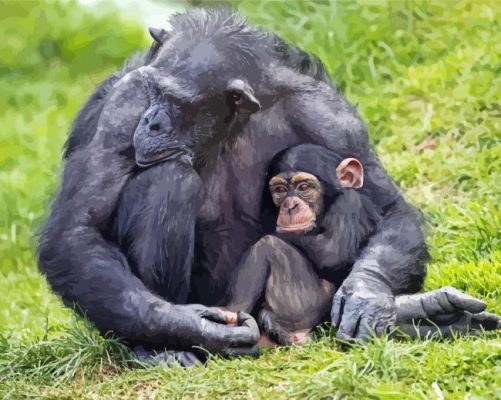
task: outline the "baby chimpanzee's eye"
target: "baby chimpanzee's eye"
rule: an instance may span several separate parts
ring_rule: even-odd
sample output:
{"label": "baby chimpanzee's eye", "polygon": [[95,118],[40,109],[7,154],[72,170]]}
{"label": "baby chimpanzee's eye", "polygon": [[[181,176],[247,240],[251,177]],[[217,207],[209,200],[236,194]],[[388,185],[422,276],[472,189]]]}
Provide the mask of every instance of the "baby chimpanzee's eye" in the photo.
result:
{"label": "baby chimpanzee's eye", "polygon": [[309,189],[310,187],[311,186],[307,183],[302,183],[296,188],[300,191],[305,191]]}
{"label": "baby chimpanzee's eye", "polygon": [[287,188],[284,186],[278,186],[273,189],[274,194],[275,193],[282,194],[284,193],[287,193]]}

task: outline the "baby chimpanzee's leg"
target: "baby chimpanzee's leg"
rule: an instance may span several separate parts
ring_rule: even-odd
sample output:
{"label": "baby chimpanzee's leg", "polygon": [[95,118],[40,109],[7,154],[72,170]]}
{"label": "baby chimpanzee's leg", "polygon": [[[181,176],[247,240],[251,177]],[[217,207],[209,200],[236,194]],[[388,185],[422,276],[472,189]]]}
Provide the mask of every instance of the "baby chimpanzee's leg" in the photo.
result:
{"label": "baby chimpanzee's leg", "polygon": [[257,318],[263,333],[274,342],[281,344],[300,343],[306,338],[306,334],[319,323],[329,311],[335,287],[330,283],[318,277],[309,260],[296,248],[283,240],[273,236],[265,236],[256,243],[245,255],[235,271],[230,285],[227,309],[234,311],[240,310],[253,313]]}

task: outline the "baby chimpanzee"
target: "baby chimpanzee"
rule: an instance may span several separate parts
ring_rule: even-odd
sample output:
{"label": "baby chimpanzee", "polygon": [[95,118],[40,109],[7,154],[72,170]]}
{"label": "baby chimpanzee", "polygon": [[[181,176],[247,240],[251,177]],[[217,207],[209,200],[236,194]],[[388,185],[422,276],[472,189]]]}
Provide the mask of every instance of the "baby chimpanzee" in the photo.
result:
{"label": "baby chimpanzee", "polygon": [[[364,185],[363,167],[356,158],[343,158],[321,146],[308,144],[294,147],[276,157],[270,168],[269,192],[278,211],[276,218],[276,234],[264,236],[246,253],[235,271],[230,285],[227,309],[231,311],[240,310],[253,313],[257,317],[262,333],[261,346],[268,346],[302,343],[312,329],[327,318],[336,286],[345,278],[364,244],[378,228],[383,211],[377,208],[360,188]],[[484,303],[452,288],[443,288],[429,293],[397,297],[397,324],[409,334],[425,334],[439,330],[446,335],[451,329],[460,333],[481,325],[487,329],[495,329],[498,323],[498,317],[484,313],[471,315],[485,310]],[[421,327],[418,332],[414,328],[413,323],[419,323]],[[369,327],[357,327],[364,330],[369,335]],[[434,319],[433,324],[423,322],[427,319]],[[378,334],[378,327],[373,327]]]}
{"label": "baby chimpanzee", "polygon": [[[293,148],[274,160],[270,172],[269,190],[274,204],[279,209],[276,221],[276,236],[263,236],[245,255],[236,270],[231,285],[228,309],[235,310],[254,311],[262,330],[269,339],[280,344],[301,343],[312,328],[322,321],[330,309],[335,288],[334,284],[336,271],[344,277],[363,244],[378,226],[381,215],[371,202],[356,190],[363,186],[363,167],[356,158],[342,159],[323,147],[314,145],[302,145]],[[326,155],[330,165],[337,164],[332,170],[312,171],[312,166],[321,162],[318,155]],[[303,168],[297,168],[297,163],[311,159],[309,173]],[[329,172],[336,175],[331,177],[320,176]]]}

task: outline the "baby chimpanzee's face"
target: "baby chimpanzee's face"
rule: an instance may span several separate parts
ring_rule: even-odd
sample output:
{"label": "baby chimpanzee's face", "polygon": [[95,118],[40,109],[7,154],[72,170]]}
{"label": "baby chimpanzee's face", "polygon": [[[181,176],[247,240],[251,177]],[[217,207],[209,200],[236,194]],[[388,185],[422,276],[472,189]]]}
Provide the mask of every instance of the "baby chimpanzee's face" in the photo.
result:
{"label": "baby chimpanzee's face", "polygon": [[304,172],[283,172],[272,178],[269,183],[270,190],[274,203],[279,209],[279,214],[277,222],[277,232],[302,234],[309,231],[315,227],[317,215],[321,212],[323,204],[323,188],[321,183],[314,175]]}
{"label": "baby chimpanzee's face", "polygon": [[[324,186],[316,176],[310,173],[302,171],[284,171],[271,178],[269,182],[269,187],[274,203],[279,209],[279,213],[277,221],[276,231],[280,233],[285,233],[304,234],[315,228],[317,219],[323,212],[324,204]],[[341,189],[348,188],[360,188],[363,184],[363,168],[361,164],[357,159],[352,158],[348,158],[341,161],[336,169],[337,178]]]}

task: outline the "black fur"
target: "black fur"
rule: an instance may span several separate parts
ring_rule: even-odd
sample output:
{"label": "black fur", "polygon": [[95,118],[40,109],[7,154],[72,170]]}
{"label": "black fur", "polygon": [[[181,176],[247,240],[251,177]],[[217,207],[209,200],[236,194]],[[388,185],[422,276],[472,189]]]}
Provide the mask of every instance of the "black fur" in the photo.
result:
{"label": "black fur", "polygon": [[[305,235],[273,233],[275,237],[265,236],[252,246],[235,269],[228,290],[227,307],[231,310],[242,310],[253,313],[258,320],[262,331],[278,344],[289,344],[291,335],[295,331],[303,329],[310,330],[320,323],[327,312],[325,302],[332,299],[334,291],[325,291],[321,279],[325,279],[337,287],[343,282],[369,238],[379,229],[382,218],[382,211],[362,189],[343,188],[337,179],[336,168],[343,159],[335,152],[318,145],[306,144],[293,147],[279,154],[273,159],[268,172],[268,178],[284,173],[307,172],[317,177],[322,185],[323,209],[317,217],[317,227]],[[272,218],[275,222],[279,211],[275,208]],[[265,189],[269,198],[267,204],[272,204],[269,190]]]}
{"label": "black fur", "polygon": [[[165,299],[185,300],[187,279],[191,281],[187,300],[208,305],[220,303],[224,296],[229,274],[244,253],[267,229],[260,219],[264,177],[269,163],[277,153],[300,143],[314,143],[359,158],[367,169],[371,185],[366,194],[385,211],[380,228],[368,241],[345,284],[350,290],[342,293],[348,300],[359,295],[351,283],[359,279],[391,294],[418,289],[424,275],[422,256],[425,247],[416,216],[400,195],[369,145],[366,128],[354,109],[330,85],[324,69],[318,60],[249,25],[228,10],[197,10],[172,17],[173,30],[162,45],[156,44],[146,57],[112,76],[99,87],[77,117],[67,141],[62,182],[39,243],[39,265],[54,290],[69,304],[77,303],[102,332],[111,331],[132,342],[203,344],[216,351],[229,341],[230,336],[210,342],[206,324],[200,318],[209,311],[175,306]],[[135,162],[133,136],[139,121],[151,102],[149,79],[175,81],[179,88],[193,94],[193,101],[180,105],[179,131],[192,137],[196,156],[195,167],[206,191],[193,229],[193,210],[197,209],[190,198],[176,197],[175,190],[184,190],[184,182],[171,180],[171,162],[157,164],[154,172],[143,174]],[[229,79],[245,79],[261,104],[261,110],[255,114],[241,113],[228,120],[226,90]],[[115,217],[126,232],[145,221],[145,228],[158,221],[153,230],[138,234],[132,251],[117,241],[112,228]],[[130,220],[116,214],[119,203],[122,210],[139,210]],[[369,280],[362,272],[368,269],[371,275]],[[210,329],[212,339],[218,330]],[[171,242],[173,232],[179,236]],[[151,253],[140,253],[153,248]]]}
{"label": "black fur", "polygon": [[[304,236],[298,235],[285,235],[286,240],[294,244],[307,255],[319,273],[330,280],[334,280],[339,273],[351,268],[360,252],[369,239],[380,227],[383,213],[380,207],[370,199],[368,186],[372,184],[366,179],[363,189],[343,188],[340,184],[337,177],[336,168],[343,159],[335,152],[318,145],[306,144],[296,146],[277,156],[272,162],[268,176],[275,176],[282,172],[288,172],[301,171],[310,173],[318,178],[323,185],[324,193],[324,212],[317,217],[317,228],[313,233]],[[277,215],[275,209],[275,221]]]}

